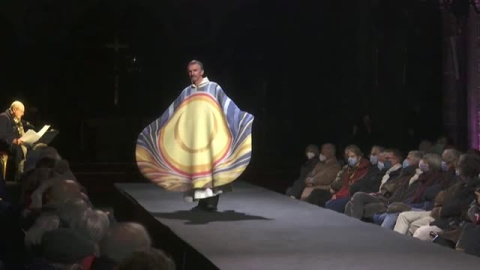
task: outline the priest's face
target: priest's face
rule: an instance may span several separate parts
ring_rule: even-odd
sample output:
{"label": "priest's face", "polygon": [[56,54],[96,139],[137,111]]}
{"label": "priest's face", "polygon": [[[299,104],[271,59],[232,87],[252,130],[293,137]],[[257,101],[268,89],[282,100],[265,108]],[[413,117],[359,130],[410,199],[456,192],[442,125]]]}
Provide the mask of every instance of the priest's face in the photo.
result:
{"label": "priest's face", "polygon": [[189,77],[190,77],[192,83],[199,85],[201,82],[203,78],[204,71],[199,64],[191,64],[188,68]]}

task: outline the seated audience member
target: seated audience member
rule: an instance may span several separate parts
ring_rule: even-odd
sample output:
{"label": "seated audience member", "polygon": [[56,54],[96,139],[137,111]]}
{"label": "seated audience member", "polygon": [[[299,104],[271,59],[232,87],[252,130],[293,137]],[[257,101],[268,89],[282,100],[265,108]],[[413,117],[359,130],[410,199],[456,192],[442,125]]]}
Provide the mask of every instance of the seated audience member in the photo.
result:
{"label": "seated audience member", "polygon": [[88,197],[84,196],[84,194],[80,192],[80,188],[77,182],[69,180],[50,179],[48,170],[46,170],[47,175],[42,183],[49,183],[48,185],[44,185],[42,192],[34,192],[28,200],[31,202],[26,206],[28,207],[22,211],[22,229],[27,230],[31,226],[36,218],[40,215],[55,209],[63,204],[67,200],[78,197],[83,198],[88,201]]}
{"label": "seated audience member", "polygon": [[369,158],[371,165],[375,166],[377,165],[379,160],[382,160],[383,162],[383,157],[385,150],[384,148],[380,146],[374,145],[371,150]]}
{"label": "seated audience member", "polygon": [[457,244],[457,250],[464,251],[465,253],[477,256],[480,256],[480,188],[477,188],[475,192],[475,199],[473,203],[472,203],[468,212],[468,216],[471,222],[467,223],[464,227],[460,238]]}
{"label": "seated audience member", "polygon": [[120,264],[125,259],[132,255],[133,252],[137,251],[148,250],[151,246],[151,240],[149,235],[145,228],[141,224],[129,222],[121,222],[109,228],[109,229],[105,236],[100,243],[100,248],[101,258],[94,261],[92,267],[97,267],[94,269],[101,269],[96,266],[97,263],[102,264],[103,259],[110,259],[116,264]]}
{"label": "seated audience member", "polygon": [[25,165],[24,170],[25,173],[29,171],[33,170],[37,168],[54,168],[57,161],[62,160],[61,156],[59,154],[55,148],[44,145],[36,146],[33,150],[29,151],[26,157]]}
{"label": "seated audience member", "polygon": [[378,146],[373,146],[370,153],[370,165],[367,174],[362,179],[358,181],[354,184],[350,186],[350,196],[357,192],[365,190],[368,192],[372,189],[375,189],[374,186],[381,181],[378,179],[384,176],[383,175],[386,171],[384,169],[386,157],[385,148]]}
{"label": "seated audience member", "polygon": [[332,195],[330,200],[326,202],[325,207],[332,210],[342,213],[344,213],[346,204],[349,200],[349,192],[350,186],[366,175],[369,169],[370,165],[369,160],[363,158],[360,149],[354,145],[349,145],[346,149],[348,160],[348,165],[344,166],[341,173],[341,177],[332,183],[330,191]]}
{"label": "seated audience member", "polygon": [[133,252],[129,257],[122,261],[118,267],[118,270],[175,270],[175,264],[173,260],[167,255],[163,251],[156,249],[152,248],[148,248],[148,249],[140,251]]}
{"label": "seated audience member", "polygon": [[442,171],[444,171],[446,175],[443,181],[434,185],[427,190],[425,195],[428,200],[433,201],[433,199],[441,190],[445,190],[454,184],[455,184],[458,179],[458,176],[456,176],[456,167],[458,163],[459,159],[461,155],[461,152],[453,148],[445,149],[442,155]]}
{"label": "seated audience member", "polygon": [[99,246],[100,242],[103,238],[107,232],[110,226],[110,222],[109,218],[108,213],[104,212],[100,210],[90,209],[86,209],[83,213],[78,223],[71,224],[73,229],[86,239],[90,241],[95,245],[96,255],[100,255],[100,250]]}
{"label": "seated audience member", "polygon": [[[321,207],[325,207],[325,203],[329,200],[330,200],[332,196],[331,189],[331,184],[328,189],[329,190],[319,189],[313,189],[310,195],[307,199],[307,202]],[[337,174],[333,183],[341,181],[343,175],[347,170],[344,169],[348,166],[344,165],[340,171]],[[341,161],[339,161],[340,164],[345,163],[347,163],[348,158],[348,154],[347,147],[346,149],[345,147],[343,157],[345,158]]]}
{"label": "seated audience member", "polygon": [[[461,180],[456,183],[452,188],[453,191],[451,199],[446,198],[443,205],[437,205],[437,211],[432,212],[433,221],[428,225],[423,226],[417,229],[413,235],[416,238],[423,240],[432,240],[431,232],[444,235],[448,232],[453,235],[452,231],[456,231],[456,239],[451,239],[456,243],[461,232],[462,226],[468,218],[463,214],[467,213],[471,202],[476,198],[475,193],[475,189],[480,185],[480,181],[478,177],[480,172],[480,157],[477,155],[465,154],[459,159],[458,170]],[[444,195],[448,196],[449,194]]]}
{"label": "seated audience member", "polygon": [[358,192],[373,193],[379,192],[380,186],[384,185],[386,182],[399,176],[402,168],[402,164],[403,158],[402,153],[398,150],[392,149],[385,152],[384,160],[378,162],[377,166],[371,166],[367,175],[355,183],[351,185],[350,190],[350,195],[352,196]]}
{"label": "seated audience member", "polygon": [[461,152],[453,148],[448,148],[447,150],[446,148],[442,154],[442,170],[446,172],[450,172],[453,174],[455,174],[456,167],[458,163],[459,159],[461,155]]}
{"label": "seated audience member", "polygon": [[[37,209],[41,207],[41,201],[38,200],[43,196],[42,194],[56,181],[66,180],[77,181],[70,169],[67,161],[60,159],[53,159],[56,152],[54,149],[50,150],[48,148],[44,151],[51,151],[51,154],[43,153],[50,156],[44,156],[36,163],[36,167],[27,171],[21,178],[22,192],[22,202],[28,206]],[[80,186],[83,193],[84,192],[84,188]]]}
{"label": "seated audience member", "polygon": [[[380,190],[380,194],[359,194],[352,198],[352,216],[358,218],[371,218],[376,217],[374,220],[376,224],[381,224],[386,214],[388,204],[395,200],[406,200],[416,188],[416,186],[410,186],[417,181],[422,172],[418,167],[419,164],[423,157],[423,153],[420,151],[410,151],[407,157],[402,164],[402,170],[400,176],[396,179],[389,181],[382,186]],[[381,219],[379,221],[378,215],[383,212]],[[362,216],[359,215],[363,212]]]}
{"label": "seated audience member", "polygon": [[[386,159],[384,168],[376,174],[371,176],[372,179],[366,179],[367,177],[359,181],[351,187],[350,191],[352,195],[351,199],[347,204],[345,208],[345,214],[358,219],[365,218],[370,218],[373,217],[365,214],[365,207],[369,204],[381,203],[382,208],[379,210],[383,210],[383,202],[387,201],[391,194],[392,190],[400,176],[405,177],[411,174],[415,170],[405,170],[402,163],[403,157],[400,151],[392,149],[393,150],[387,150],[386,155]],[[355,188],[355,185],[359,185],[363,181],[373,183],[371,189],[376,188],[375,192],[366,188]],[[412,164],[416,164],[420,158],[415,156],[412,152],[406,160],[411,160]],[[374,208],[369,209],[373,210]]]}
{"label": "seated audience member", "polygon": [[90,204],[82,198],[77,197],[73,197],[59,203],[53,204],[48,204],[44,206],[31,227],[25,228],[26,232],[25,237],[25,244],[27,248],[34,248],[39,245],[44,233],[59,228],[72,228],[81,224],[81,221],[84,214],[90,208]]}
{"label": "seated audience member", "polygon": [[441,168],[441,162],[442,160],[440,156],[436,154],[426,154],[419,163],[419,168],[421,172],[417,178],[413,177],[409,181],[402,183],[390,199],[389,203],[387,206],[387,213],[382,214],[381,218],[377,218],[376,222],[381,221],[382,227],[388,228],[393,230],[398,216],[401,212],[409,211],[415,208],[422,208],[425,204],[425,191],[431,186],[445,181],[445,175]]}
{"label": "seated audience member", "polygon": [[303,191],[301,199],[306,201],[314,189],[321,189],[329,191],[330,189],[330,184],[334,181],[336,176],[341,168],[339,163],[336,158],[335,147],[333,144],[324,144],[322,147],[320,157],[320,162],[316,164],[315,168],[306,176],[305,183],[306,187]]}
{"label": "seated audience member", "polygon": [[422,140],[419,145],[418,148],[418,150],[425,154],[431,153],[432,147],[433,145],[431,141],[427,140]]}
{"label": "seated audience member", "polygon": [[431,147],[430,152],[433,153],[440,155],[442,155],[443,151],[447,148],[448,144],[448,138],[445,136],[440,136],[437,140],[435,144]]}
{"label": "seated audience member", "polygon": [[31,208],[36,209],[41,209],[45,203],[51,205],[60,204],[67,200],[71,198],[83,198],[88,199],[84,193],[82,193],[82,187],[76,182],[72,180],[66,180],[59,177],[53,177],[55,178],[50,178],[42,183],[33,193],[31,197],[32,201]]}
{"label": "seated audience member", "polygon": [[299,199],[305,187],[305,180],[307,176],[314,168],[319,161],[319,151],[318,146],[312,144],[307,146],[305,150],[305,155],[307,159],[303,165],[301,166],[298,178],[293,182],[292,186],[287,189],[286,194],[291,197]]}
{"label": "seated audience member", "polygon": [[88,264],[83,261],[91,261],[94,254],[94,248],[91,242],[85,239],[73,230],[60,228],[48,232],[43,236],[41,244],[41,259],[34,262],[30,269],[89,269]]}
{"label": "seated audience member", "polygon": [[[418,228],[429,224],[434,221],[435,214],[447,200],[451,198],[455,192],[456,186],[452,188],[451,186],[456,184],[458,176],[455,173],[459,158],[461,153],[454,149],[446,149],[442,155],[442,170],[446,172],[445,181],[434,185],[426,189],[424,197],[427,201],[422,209],[416,209],[413,211],[408,211],[400,213],[395,224],[394,231],[403,234],[408,234],[413,235]],[[432,207],[433,209],[433,216],[432,213]]]}

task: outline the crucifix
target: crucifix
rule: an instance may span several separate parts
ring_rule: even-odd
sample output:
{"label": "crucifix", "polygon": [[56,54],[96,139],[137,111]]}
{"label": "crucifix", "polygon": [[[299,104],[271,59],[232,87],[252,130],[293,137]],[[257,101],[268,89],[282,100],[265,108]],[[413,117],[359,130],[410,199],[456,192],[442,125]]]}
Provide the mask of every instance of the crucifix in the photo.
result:
{"label": "crucifix", "polygon": [[120,72],[118,64],[119,60],[119,53],[121,49],[126,49],[129,47],[127,44],[123,44],[119,43],[118,37],[119,36],[115,35],[113,43],[105,44],[105,48],[106,47],[113,50],[114,54],[114,98],[113,102],[116,107],[119,103],[119,72]]}

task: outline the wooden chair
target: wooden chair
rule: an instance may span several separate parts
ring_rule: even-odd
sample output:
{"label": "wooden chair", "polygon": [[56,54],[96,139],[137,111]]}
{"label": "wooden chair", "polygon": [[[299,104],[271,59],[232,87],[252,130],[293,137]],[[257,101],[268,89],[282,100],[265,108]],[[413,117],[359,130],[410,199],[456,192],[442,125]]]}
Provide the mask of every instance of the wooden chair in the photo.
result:
{"label": "wooden chair", "polygon": [[4,180],[6,181],[6,177],[7,165],[8,158],[9,156],[7,152],[0,152],[0,159],[2,167],[2,173],[1,171]]}

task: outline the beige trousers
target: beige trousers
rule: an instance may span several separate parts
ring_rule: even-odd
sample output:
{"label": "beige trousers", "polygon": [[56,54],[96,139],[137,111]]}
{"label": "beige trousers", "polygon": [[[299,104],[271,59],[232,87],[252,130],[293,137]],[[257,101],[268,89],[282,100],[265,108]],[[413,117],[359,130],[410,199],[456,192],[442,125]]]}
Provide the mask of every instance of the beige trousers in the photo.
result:
{"label": "beige trousers", "polygon": [[402,234],[408,234],[413,235],[417,229],[423,226],[428,225],[434,220],[430,215],[432,211],[407,211],[399,214],[396,223],[394,230],[395,231]]}

